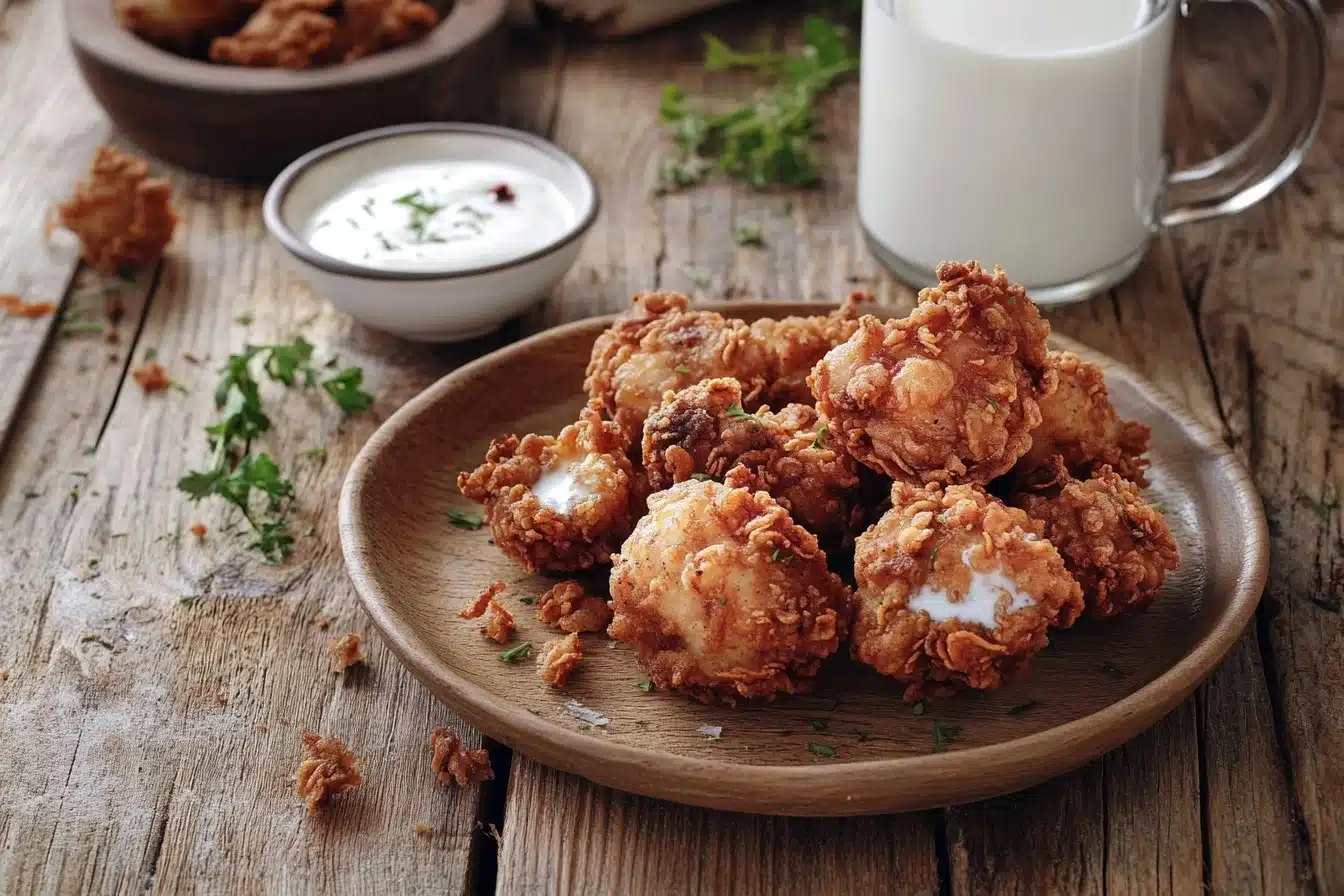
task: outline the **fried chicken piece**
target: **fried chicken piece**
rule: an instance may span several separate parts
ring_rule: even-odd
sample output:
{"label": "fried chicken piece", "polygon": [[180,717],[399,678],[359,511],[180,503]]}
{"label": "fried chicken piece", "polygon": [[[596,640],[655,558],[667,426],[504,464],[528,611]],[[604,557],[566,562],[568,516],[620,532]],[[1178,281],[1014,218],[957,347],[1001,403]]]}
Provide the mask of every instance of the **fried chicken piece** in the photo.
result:
{"label": "fried chicken piece", "polygon": [[168,389],[173,383],[165,368],[158,361],[147,361],[132,368],[131,373],[134,380],[146,393],[152,393]]}
{"label": "fried chicken piece", "polygon": [[1145,502],[1139,487],[1103,464],[1085,482],[1071,479],[1043,493],[1025,493],[1014,502],[1032,518],[1044,524],[1045,534],[1059,551],[1068,570],[1081,583],[1089,617],[1106,618],[1125,612],[1145,609],[1159,596],[1167,572],[1179,567],[1179,550],[1162,513]]}
{"label": "fried chicken piece", "polygon": [[109,146],[98,147],[90,173],[77,184],[72,198],[58,206],[60,223],[79,237],[84,261],[104,274],[156,262],[171,239],[178,219],[172,200],[172,188],[166,180],[148,178],[148,164],[143,160]]}
{"label": "fried chicken piece", "polygon": [[497,596],[504,591],[506,584],[500,580],[491,583],[477,596],[473,602],[462,609],[457,616],[462,619],[476,619],[484,615],[489,606],[494,603]]}
{"label": "fried chicken piece", "polygon": [[246,15],[247,5],[239,0],[114,0],[113,7],[119,25],[147,41],[164,48],[191,55],[205,47],[211,39],[228,33],[235,29]]}
{"label": "fried chicken piece", "polygon": [[722,480],[732,470],[734,486],[766,491],[791,513],[795,521],[818,537],[828,551],[842,546],[861,530],[862,514],[856,514],[859,484],[856,461],[824,444],[815,410],[805,405],[790,405],[773,414],[766,408],[753,415],[742,410],[742,388],[735,379],[721,378],[704,381],[675,393],[668,392],[646,422],[643,441],[643,465],[655,492],[698,476]]}
{"label": "fried chicken piece", "polygon": [[265,0],[257,11],[251,15],[241,29],[231,36],[217,38],[211,42],[209,53],[210,61],[253,67],[277,67],[304,69],[321,62],[323,55],[331,45],[337,30],[337,21],[328,14],[336,0]]}
{"label": "fried chicken piece", "polygon": [[990,275],[975,263],[943,263],[937,268],[940,286],[921,291],[919,304],[908,317],[883,324],[873,315],[862,318],[854,335],[819,361],[809,379],[820,412],[828,421],[830,434],[849,454],[886,476],[916,484],[936,481],[985,483],[1009,470],[1031,445],[1030,431],[1040,423],[1039,399],[1054,390],[1054,373],[1044,366],[1045,340],[1051,330],[1021,286],[1010,284],[1000,268]]}
{"label": "fried chicken piece", "polygon": [[828,568],[816,538],[793,522],[786,510],[766,494],[710,481],[687,481],[650,497],[649,510],[614,559],[610,589],[615,616],[608,630],[611,637],[631,645],[650,679],[659,687],[680,689],[706,702],[717,699],[730,704],[740,697],[772,699],[777,692],[797,693],[808,689],[824,658],[834,653],[844,635],[849,590]]}
{"label": "fried chicken piece", "polygon": [[296,794],[304,800],[310,815],[316,815],[333,796],[358,788],[363,782],[360,759],[338,738],[320,736],[304,728],[302,732],[302,753],[296,776]]}
{"label": "fried chicken piece", "polygon": [[418,40],[428,33],[438,24],[439,18],[434,8],[419,0],[344,0],[331,41],[322,56],[334,62],[348,62]]}
{"label": "fried chicken piece", "polygon": [[354,633],[347,633],[337,638],[329,639],[327,648],[331,663],[332,671],[338,675],[354,665],[366,662],[369,654],[362,649],[361,639],[359,635]]}
{"label": "fried chicken piece", "polygon": [[840,308],[830,314],[814,316],[792,316],[779,319],[763,318],[751,323],[751,330],[768,348],[771,360],[765,402],[776,407],[794,403],[811,405],[814,399],[806,381],[814,366],[828,351],[849,339],[857,329],[862,306],[873,301],[872,293],[857,291],[850,294]]}
{"label": "fried chicken piece", "polygon": [[579,635],[575,632],[564,637],[548,641],[543,645],[537,658],[538,676],[545,682],[553,687],[560,687],[567,683],[569,677],[582,659],[583,653]]}
{"label": "fried chicken piece", "polygon": [[497,438],[491,445],[484,463],[473,472],[458,475],[457,485],[465,496],[484,505],[498,548],[532,572],[564,572],[581,570],[605,563],[634,525],[633,507],[638,499],[633,487],[634,471],[626,455],[628,444],[614,423],[603,421],[595,405],[590,403],[577,423],[567,426],[557,437],[532,435]]}
{"label": "fried chicken piece", "polygon": [[1023,673],[1031,656],[1046,646],[1048,628],[1071,626],[1083,609],[1083,595],[1056,549],[1041,536],[1041,526],[1018,509],[1007,507],[975,485],[917,487],[896,481],[891,490],[892,509],[857,540],[855,562],[856,590],[851,638],[852,655],[878,671],[906,683],[905,699],[912,701],[965,688],[993,689]]}
{"label": "fried chicken piece", "polygon": [[495,778],[486,749],[464,750],[456,733],[448,728],[436,728],[432,734],[429,744],[433,751],[431,762],[431,768],[440,784],[455,782],[460,788],[472,783],[479,783]]}
{"label": "fried chicken piece", "polygon": [[481,634],[502,645],[507,643],[516,629],[515,620],[511,613],[492,598],[489,602],[490,615],[486,625],[481,628]]}
{"label": "fried chicken piece", "polygon": [[1047,486],[1052,483],[1055,457],[1060,457],[1071,475],[1085,480],[1101,465],[1109,465],[1122,476],[1143,487],[1149,485],[1145,473],[1149,463],[1143,455],[1148,449],[1150,430],[1138,422],[1122,421],[1110,401],[1101,368],[1070,352],[1050,351],[1046,358],[1046,367],[1055,373],[1058,384],[1053,393],[1040,399],[1041,424],[1031,434],[1031,447],[1013,469],[1012,475],[1019,487]]}
{"label": "fried chicken piece", "polygon": [[556,585],[542,595],[539,601],[536,615],[539,620],[567,632],[600,632],[605,630],[612,618],[613,612],[607,601],[601,597],[588,592],[579,581],[567,580]]}
{"label": "fried chicken piece", "polygon": [[596,339],[583,385],[589,396],[598,401],[608,418],[615,421],[632,445],[638,445],[644,420],[666,391],[679,389],[713,377],[735,377],[743,386],[743,407],[752,411],[760,405],[769,375],[771,360],[769,350],[744,322],[707,311],[687,311],[687,297],[675,292],[638,293],[631,310]]}

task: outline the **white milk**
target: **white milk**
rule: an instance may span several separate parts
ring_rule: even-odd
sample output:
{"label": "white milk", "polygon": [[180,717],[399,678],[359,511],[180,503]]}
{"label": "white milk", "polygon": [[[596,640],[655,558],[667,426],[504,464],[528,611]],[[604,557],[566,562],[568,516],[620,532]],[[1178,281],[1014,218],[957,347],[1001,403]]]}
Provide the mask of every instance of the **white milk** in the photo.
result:
{"label": "white milk", "polygon": [[1164,178],[1163,119],[1175,14],[1166,0],[868,0],[863,15],[859,212],[866,229],[882,248],[906,263],[930,271],[942,260],[977,259],[987,266],[1002,264],[1011,279],[1033,287],[1066,284],[1130,259],[1145,247]]}

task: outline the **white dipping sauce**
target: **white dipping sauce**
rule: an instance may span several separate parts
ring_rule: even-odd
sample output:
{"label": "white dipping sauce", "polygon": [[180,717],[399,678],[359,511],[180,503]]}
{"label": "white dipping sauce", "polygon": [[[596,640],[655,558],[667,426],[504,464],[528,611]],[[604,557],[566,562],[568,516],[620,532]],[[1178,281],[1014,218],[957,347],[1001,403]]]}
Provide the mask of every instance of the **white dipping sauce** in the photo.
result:
{"label": "white dipping sauce", "polygon": [[588,498],[596,496],[597,492],[585,478],[581,461],[558,462],[544,472],[532,486],[531,490],[542,506],[558,513],[568,514],[575,506]]}
{"label": "white dipping sauce", "polygon": [[947,591],[923,585],[906,605],[911,612],[924,612],[935,622],[954,620],[967,624],[979,624],[990,630],[999,628],[996,612],[1000,597],[1005,594],[1009,596],[1008,614],[1033,605],[1037,602],[1032,596],[1018,590],[1016,583],[997,568],[987,572],[978,571],[969,564],[973,545],[962,552],[962,560],[970,572],[970,583],[966,594],[955,601]]}
{"label": "white dipping sauce", "polygon": [[305,227],[304,238],[314,249],[339,260],[385,270],[415,272],[434,271],[453,272],[513,261],[544,247],[572,230],[577,218],[575,209],[555,185],[522,167],[494,161],[447,160],[402,165],[378,171],[354,182],[319,208]]}
{"label": "white dipping sauce", "polygon": [[868,0],[863,13],[859,195],[860,218],[880,243],[900,258],[930,271],[942,260],[976,258],[986,265],[1001,264],[1014,281],[1037,287],[1069,282],[1119,262],[1144,247],[1166,174],[1162,140],[1175,0]]}

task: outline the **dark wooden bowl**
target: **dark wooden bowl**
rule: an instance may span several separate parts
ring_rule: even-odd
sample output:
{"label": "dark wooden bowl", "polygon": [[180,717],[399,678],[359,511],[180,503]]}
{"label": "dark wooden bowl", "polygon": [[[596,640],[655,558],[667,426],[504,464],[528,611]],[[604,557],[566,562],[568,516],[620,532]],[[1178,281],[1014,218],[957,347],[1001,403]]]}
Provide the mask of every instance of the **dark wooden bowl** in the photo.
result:
{"label": "dark wooden bowl", "polygon": [[306,70],[252,69],[210,63],[182,57],[156,47],[118,26],[110,0],[64,0],[65,24],[73,53],[88,86],[118,128],[139,147],[167,162],[196,172],[246,181],[265,181],[304,152],[336,139],[372,128],[423,121],[491,121],[496,117],[505,49],[507,0],[443,0],[433,4],[446,11],[439,25],[420,41],[350,63]]}

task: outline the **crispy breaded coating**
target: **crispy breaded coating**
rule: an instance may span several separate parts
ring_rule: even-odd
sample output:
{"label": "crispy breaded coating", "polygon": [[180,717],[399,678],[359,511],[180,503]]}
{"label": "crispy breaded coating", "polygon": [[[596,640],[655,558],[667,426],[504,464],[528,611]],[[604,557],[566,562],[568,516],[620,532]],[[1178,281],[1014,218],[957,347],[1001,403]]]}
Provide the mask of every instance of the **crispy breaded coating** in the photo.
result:
{"label": "crispy breaded coating", "polygon": [[118,22],[121,26],[149,42],[168,49],[189,54],[204,48],[212,38],[229,33],[239,25],[246,15],[247,5],[239,0],[113,0],[113,8]]}
{"label": "crispy breaded coating", "polygon": [[578,632],[546,642],[542,647],[537,657],[538,675],[542,680],[553,687],[560,687],[567,683],[569,677],[582,659],[583,652]]}
{"label": "crispy breaded coating", "polygon": [[439,18],[434,8],[419,0],[343,0],[330,46],[324,52],[325,61],[348,62],[415,41],[427,34],[438,24]]}
{"label": "crispy breaded coating", "polygon": [[744,408],[751,411],[760,405],[769,374],[770,352],[744,322],[707,311],[687,311],[687,298],[679,293],[657,292],[636,295],[632,309],[595,340],[584,385],[589,396],[598,401],[607,417],[616,422],[632,445],[638,445],[644,420],[666,391],[679,389],[712,377],[732,377],[742,383]]}
{"label": "crispy breaded coating", "polygon": [[265,0],[234,35],[217,38],[211,42],[209,56],[211,61],[251,67],[277,67],[304,69],[319,63],[331,44],[337,31],[337,21],[329,14],[336,0]]}
{"label": "crispy breaded coating", "polygon": [[566,426],[558,436],[511,436],[493,440],[484,463],[473,472],[458,475],[457,485],[465,496],[484,505],[498,547],[532,572],[563,572],[580,570],[605,563],[634,525],[633,507],[642,499],[634,490],[634,471],[626,455],[628,444],[615,424],[602,420],[594,403],[590,403],[577,423]]}
{"label": "crispy breaded coating", "polygon": [[765,343],[770,353],[769,382],[764,400],[774,407],[795,403],[811,405],[814,399],[806,380],[815,365],[830,350],[850,338],[857,329],[863,306],[874,301],[871,293],[856,291],[850,294],[840,308],[827,315],[785,317],[781,319],[762,318],[751,324],[752,332]]}
{"label": "crispy breaded coating", "polygon": [[332,671],[337,674],[342,673],[352,666],[366,661],[369,655],[363,650],[360,635],[353,633],[347,633],[337,638],[329,639],[327,648],[331,663]]}
{"label": "crispy breaded coating", "polygon": [[479,629],[484,636],[501,644],[506,644],[516,629],[515,620],[511,613],[496,601],[491,599],[488,605],[490,614],[486,625]]}
{"label": "crispy breaded coating", "polygon": [[1053,390],[1053,372],[1045,368],[1045,340],[1051,330],[1021,286],[1010,284],[1000,268],[990,275],[975,263],[945,263],[938,266],[939,286],[921,291],[919,304],[907,318],[884,323],[865,315],[853,336],[818,362],[809,380],[820,413],[828,422],[830,436],[855,458],[890,477],[917,484],[934,481],[985,483],[1009,470],[1031,444],[1030,431],[1040,423],[1039,398]]}
{"label": "crispy breaded coating", "polygon": [[476,597],[472,603],[465,606],[458,614],[460,619],[476,619],[484,615],[490,605],[499,594],[503,592],[506,586],[503,581],[496,581],[491,583]]}
{"label": "crispy breaded coating", "polygon": [[832,449],[821,436],[816,411],[807,405],[790,405],[773,414],[766,408],[753,415],[741,410],[742,388],[735,379],[709,379],[675,393],[668,392],[646,422],[643,441],[643,465],[653,489],[661,490],[694,477],[721,479],[733,473],[733,486],[767,491],[830,551],[845,545],[861,530],[862,514],[856,512],[860,484],[855,460]]}
{"label": "crispy breaded coating", "polygon": [[766,494],[710,481],[691,480],[649,497],[649,514],[640,521],[614,561],[610,589],[615,615],[608,631],[612,637],[631,645],[650,679],[660,687],[680,689],[704,701],[734,702],[738,698],[773,698],[777,692],[797,693],[808,689],[824,658],[835,652],[844,633],[849,591],[829,569],[815,537],[792,521],[787,511]]}
{"label": "crispy breaded coating", "polygon": [[73,197],[58,206],[60,223],[79,238],[84,261],[104,274],[156,262],[171,239],[178,219],[172,200],[172,188],[166,180],[149,178],[148,164],[143,160],[109,146],[98,147],[90,172],[76,185]]}
{"label": "crispy breaded coating", "polygon": [[305,728],[301,733],[302,749],[300,763],[296,772],[296,794],[304,800],[309,814],[314,815],[328,803],[331,797],[358,788],[363,782],[360,759],[338,738],[320,736]]}
{"label": "crispy breaded coating", "polygon": [[1089,617],[1106,618],[1125,612],[1144,609],[1160,595],[1166,572],[1177,569],[1180,560],[1178,548],[1162,513],[1145,501],[1139,486],[1116,473],[1107,465],[1101,465],[1087,481],[1070,480],[1045,492],[1022,494],[1014,503],[1032,517],[1045,525],[1045,534],[1063,557],[1066,567],[1081,584]]}
{"label": "crispy breaded coating", "polygon": [[567,580],[557,584],[542,595],[537,606],[537,619],[566,632],[600,632],[605,630],[612,618],[613,612],[607,601],[599,596],[589,593],[582,583],[574,580]]}
{"label": "crispy breaded coating", "polygon": [[431,767],[437,781],[443,785],[454,781],[460,788],[472,783],[478,783],[494,779],[487,749],[467,750],[463,748],[460,740],[454,731],[448,728],[436,728],[432,734],[429,744],[433,751],[431,762]]}
{"label": "crispy breaded coating", "polygon": [[1101,465],[1109,465],[1119,474],[1143,487],[1148,485],[1145,473],[1149,463],[1143,456],[1148,448],[1150,428],[1136,422],[1121,420],[1109,399],[1102,369],[1070,352],[1050,351],[1046,358],[1046,367],[1056,375],[1058,385],[1054,392],[1040,399],[1041,424],[1031,433],[1031,448],[1014,467],[1013,476],[1022,486],[1051,484],[1054,457],[1059,456],[1072,476],[1085,479]]}
{"label": "crispy breaded coating", "polygon": [[1041,527],[1018,509],[1007,507],[975,485],[917,487],[896,481],[891,490],[892,509],[857,540],[855,562],[856,589],[851,636],[852,655],[880,672],[906,683],[905,700],[915,700],[964,688],[993,689],[1023,673],[1030,657],[1046,646],[1048,628],[1071,626],[1083,609],[1083,596],[1056,549],[1041,536]]}

